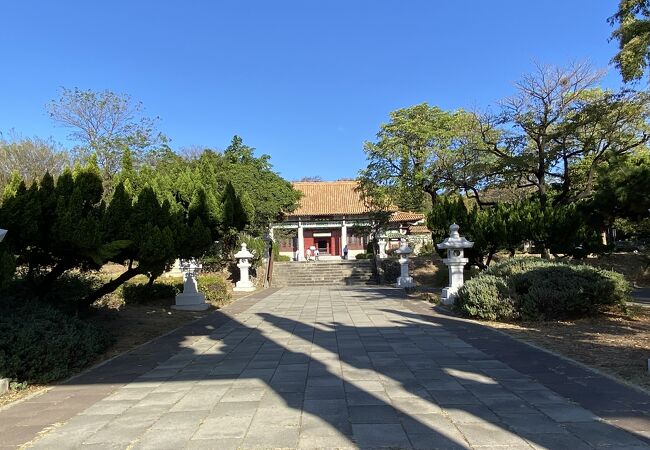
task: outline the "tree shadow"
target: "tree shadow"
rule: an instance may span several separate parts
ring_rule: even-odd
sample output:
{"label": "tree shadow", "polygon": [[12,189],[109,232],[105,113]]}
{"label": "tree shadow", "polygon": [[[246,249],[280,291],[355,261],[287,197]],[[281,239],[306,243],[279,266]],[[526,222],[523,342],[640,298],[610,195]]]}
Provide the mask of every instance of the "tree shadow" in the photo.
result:
{"label": "tree shadow", "polygon": [[[372,303],[399,298],[399,290],[388,288],[348,288],[328,306],[319,308],[319,288],[307,302],[294,306],[291,301],[300,291],[285,290],[278,293],[273,313],[263,311],[256,302],[279,290],[271,289],[260,296],[243,299],[224,311],[218,311],[72,379],[50,392],[55,395],[74,391],[82,386],[140,385],[190,382],[205,383],[234,380],[255,380],[268,386],[287,407],[301,411],[334,429],[349,442],[362,448],[390,447],[397,448],[464,448],[477,443],[522,443],[517,436],[539,445],[548,445],[550,435],[578,440],[539,412],[552,405],[567,408],[564,398],[553,396],[541,388],[531,389],[522,375],[475,346],[458,334],[459,324],[443,317],[434,319]],[[639,442],[607,423],[588,421],[589,426],[608,436],[625,436],[626,442]],[[538,419],[553,431],[540,434],[516,418],[523,415]],[[580,423],[569,426],[571,432],[580,435],[594,430],[580,428]],[[546,403],[536,403],[528,392],[538,392]],[[441,413],[443,408],[453,421]]]}

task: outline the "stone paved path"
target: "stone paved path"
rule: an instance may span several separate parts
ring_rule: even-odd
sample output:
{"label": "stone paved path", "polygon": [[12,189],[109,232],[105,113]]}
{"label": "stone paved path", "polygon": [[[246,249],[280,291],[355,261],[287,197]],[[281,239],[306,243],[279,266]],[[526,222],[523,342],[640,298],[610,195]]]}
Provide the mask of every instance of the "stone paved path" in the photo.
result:
{"label": "stone paved path", "polygon": [[384,288],[347,288],[270,289],[133,352],[30,401],[0,412],[0,445],[15,446],[28,434],[37,434],[45,410],[63,411],[56,424],[31,441],[26,447],[52,449],[81,448],[121,449],[340,448],[444,449],[467,448],[633,449],[650,448],[650,396],[614,382],[547,353],[532,348],[473,323],[435,314],[428,304],[401,299],[400,291]]}

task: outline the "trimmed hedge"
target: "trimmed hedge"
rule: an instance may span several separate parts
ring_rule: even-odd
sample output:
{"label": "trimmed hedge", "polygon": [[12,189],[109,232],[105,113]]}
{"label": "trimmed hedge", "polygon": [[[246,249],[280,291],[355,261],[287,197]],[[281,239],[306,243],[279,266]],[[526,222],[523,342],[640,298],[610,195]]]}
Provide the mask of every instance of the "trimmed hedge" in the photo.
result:
{"label": "trimmed hedge", "polygon": [[64,313],[46,304],[35,302],[30,302],[5,308],[0,315],[0,376],[23,382],[36,383],[47,383],[64,378],[72,373],[90,364],[111,344],[113,339],[109,333],[103,329]]}
{"label": "trimmed hedge", "polygon": [[580,264],[570,264],[531,258],[513,258],[494,265],[486,271],[467,281],[459,291],[454,307],[461,314],[469,317],[487,320],[554,320],[573,319],[597,313],[607,306],[624,306],[630,291],[629,285],[621,274]]}
{"label": "trimmed hedge", "polygon": [[126,304],[141,303],[145,303],[156,300],[174,299],[177,294],[182,290],[182,283],[176,283],[172,284],[161,282],[154,282],[151,286],[147,283],[137,284],[123,284],[122,291],[123,298]]}
{"label": "trimmed hedge", "polygon": [[218,308],[228,303],[231,297],[226,280],[220,274],[200,274],[198,278],[198,290],[205,295],[207,302]]}

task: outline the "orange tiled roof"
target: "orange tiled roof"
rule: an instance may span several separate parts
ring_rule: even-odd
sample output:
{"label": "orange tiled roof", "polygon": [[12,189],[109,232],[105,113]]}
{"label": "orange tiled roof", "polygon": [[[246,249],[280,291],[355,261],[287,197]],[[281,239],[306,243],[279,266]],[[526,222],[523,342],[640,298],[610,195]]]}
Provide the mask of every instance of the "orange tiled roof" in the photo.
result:
{"label": "orange tiled roof", "polygon": [[300,200],[299,208],[287,215],[292,216],[326,215],[333,214],[364,214],[370,212],[355,189],[358,185],[356,181],[336,181],[332,182],[296,182],[292,183],[294,188],[302,192],[303,196]]}
{"label": "orange tiled roof", "polygon": [[410,235],[411,234],[429,234],[432,232],[424,225],[414,225],[409,228]]}
{"label": "orange tiled roof", "polygon": [[425,219],[425,215],[420,213],[408,212],[397,211],[392,214],[389,221],[392,223],[411,222],[416,222]]}

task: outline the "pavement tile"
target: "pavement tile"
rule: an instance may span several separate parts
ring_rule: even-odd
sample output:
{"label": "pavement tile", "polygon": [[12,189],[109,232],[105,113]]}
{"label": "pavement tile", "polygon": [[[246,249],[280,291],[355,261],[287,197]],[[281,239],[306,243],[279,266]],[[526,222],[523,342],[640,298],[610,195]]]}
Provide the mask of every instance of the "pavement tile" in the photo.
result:
{"label": "pavement tile", "polygon": [[475,422],[473,423],[457,423],[458,428],[462,434],[472,446],[487,446],[491,445],[506,446],[527,446],[526,441],[513,432],[507,429],[506,425],[502,423]]}
{"label": "pavement tile", "polygon": [[401,425],[396,423],[388,423],[384,424],[352,424],[354,442],[355,441],[360,448],[387,448],[410,449],[412,448],[405,432]]}
{"label": "pavement tile", "polygon": [[367,406],[350,406],[348,409],[350,420],[353,424],[376,424],[399,423],[399,420],[395,410],[392,406],[386,405],[379,406],[375,405],[369,405]]}
{"label": "pavement tile", "polygon": [[635,437],[631,434],[619,428],[615,427],[603,422],[587,422],[585,423],[573,423],[565,425],[568,430],[589,444],[595,447],[611,446],[620,448],[627,447],[641,447],[646,446],[650,449],[650,445],[646,444]]}
{"label": "pavement tile", "polygon": [[191,439],[227,439],[244,438],[252,420],[252,416],[240,416],[208,417],[201,423],[196,432]]}

